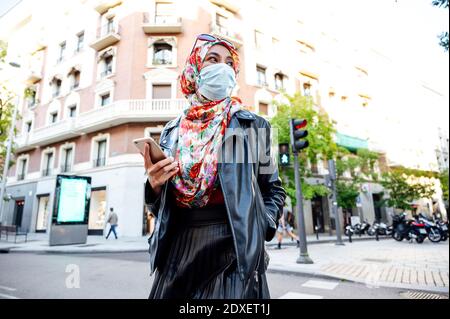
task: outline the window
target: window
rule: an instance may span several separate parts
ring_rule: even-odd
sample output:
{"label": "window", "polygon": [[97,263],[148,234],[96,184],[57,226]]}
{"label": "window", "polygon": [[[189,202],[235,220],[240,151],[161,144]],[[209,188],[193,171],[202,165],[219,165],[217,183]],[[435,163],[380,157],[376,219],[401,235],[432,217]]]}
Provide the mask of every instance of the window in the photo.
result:
{"label": "window", "polygon": [[71,73],[71,88],[72,90],[75,89],[79,87],[80,79],[80,71],[76,70]]}
{"label": "window", "polygon": [[101,72],[101,77],[104,77],[108,75],[112,74],[113,58],[113,57],[111,54],[103,59],[104,64],[102,74]]}
{"label": "window", "polygon": [[31,87],[26,90],[26,94],[27,104],[29,108],[30,108],[36,105],[36,88],[32,87]]}
{"label": "window", "polygon": [[266,68],[259,66],[257,66],[257,84],[261,86],[267,86],[266,77]]}
{"label": "window", "polygon": [[106,34],[108,34],[114,32],[114,18],[112,17],[107,19],[106,30]]}
{"label": "window", "polygon": [[61,92],[62,80],[58,78],[54,78],[52,81],[52,96],[55,97],[59,96]]}
{"label": "window", "polygon": [[97,141],[97,152],[96,157],[94,160],[94,167],[104,166],[105,165],[106,151],[106,140],[99,140],[101,141]]}
{"label": "window", "polygon": [[23,180],[25,177],[26,172],[27,160],[28,159],[24,158],[20,160],[19,165],[19,172],[17,176],[17,180]]}
{"label": "window", "polygon": [[61,166],[61,172],[70,172],[71,170],[72,159],[73,149],[72,147],[68,147],[70,148],[65,148],[63,154],[63,162]]}
{"label": "window", "polygon": [[311,84],[309,83],[304,83],[303,86],[303,95],[306,96],[311,96]]}
{"label": "window", "polygon": [[278,90],[284,89],[284,75],[280,73],[276,73],[275,76],[275,88]]}
{"label": "window", "polygon": [[76,107],[77,109],[76,105],[72,105],[68,107],[69,118],[70,117],[72,118],[76,116]]}
{"label": "window", "polygon": [[96,234],[98,231],[101,234],[105,226],[106,214],[106,187],[101,187],[99,188],[92,189],[90,202],[89,217],[89,225],[88,223],[89,234]]}
{"label": "window", "polygon": [[53,160],[53,152],[48,152],[50,153],[46,153],[45,156],[44,168],[42,172],[42,176],[49,176],[51,173],[52,164]]}
{"label": "window", "polygon": [[268,115],[268,109],[269,105],[267,103],[259,102],[259,114],[264,115]]}
{"label": "window", "polygon": [[156,65],[168,65],[172,64],[172,46],[169,44],[164,42],[162,43],[155,43],[154,46],[154,51],[153,64]]}
{"label": "window", "polygon": [[80,33],[77,36],[77,43],[75,52],[80,52],[84,45],[84,31]]}
{"label": "window", "polygon": [[101,95],[100,96],[100,106],[105,106],[111,103],[111,101],[110,96],[111,96],[109,92]]}
{"label": "window", "polygon": [[50,118],[49,120],[50,124],[56,123],[57,122],[58,112],[56,111],[51,113],[50,114]]}
{"label": "window", "polygon": [[155,5],[155,24],[165,24],[170,23],[174,21],[174,7],[173,3],[163,2],[165,3],[158,3],[158,1]]}
{"label": "window", "polygon": [[254,37],[255,35],[255,47],[258,48],[262,48],[263,46],[263,33],[259,31],[255,30]]}
{"label": "window", "polygon": [[66,47],[66,43],[65,41],[61,43],[60,42],[59,49],[59,55],[57,61],[57,62],[61,62],[64,58]]}
{"label": "window", "polygon": [[218,29],[219,32],[223,34],[227,34],[228,22],[228,18],[222,15],[217,13],[216,16],[216,25]]}
{"label": "window", "polygon": [[169,84],[154,84],[152,87],[152,98],[155,99],[170,99],[171,97],[171,85]]}
{"label": "window", "polygon": [[32,125],[32,121],[29,121],[25,123],[25,132],[27,133],[31,132]]}

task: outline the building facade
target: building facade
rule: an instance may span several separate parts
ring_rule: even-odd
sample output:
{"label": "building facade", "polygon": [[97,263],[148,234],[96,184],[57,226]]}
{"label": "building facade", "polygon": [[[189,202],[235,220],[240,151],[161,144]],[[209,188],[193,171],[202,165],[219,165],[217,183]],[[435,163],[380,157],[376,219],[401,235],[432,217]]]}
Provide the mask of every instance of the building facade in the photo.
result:
{"label": "building facade", "polygon": [[[186,104],[179,87],[178,78],[197,34],[211,33],[233,42],[240,53],[242,66],[234,94],[240,97],[248,109],[269,118],[277,112],[273,101],[282,101],[282,91],[292,94],[298,92],[313,97],[315,105],[327,111],[337,124],[339,144],[349,147],[357,145],[383,152],[382,138],[374,139],[373,118],[378,100],[371,90],[370,68],[372,53],[357,52],[321,30],[311,28],[287,8],[280,7],[273,1],[197,0],[184,1],[170,0],[123,0],[75,0],[44,3],[24,0],[0,19],[1,38],[8,42],[8,57],[20,59],[26,92],[20,104],[21,119],[17,123],[19,134],[16,138],[16,164],[10,168],[6,193],[10,199],[4,206],[2,223],[18,225],[31,232],[47,232],[51,221],[56,174],[92,176],[92,193],[89,217],[89,234],[103,235],[108,210],[112,206],[119,216],[119,233],[123,236],[141,236],[149,231],[148,211],[144,203],[144,188],[145,180],[142,157],[131,143],[133,139],[149,135],[157,139],[165,123],[178,115]],[[322,197],[305,203],[307,229],[310,234],[319,223],[322,231],[329,231],[329,199]],[[371,221],[379,214],[375,204],[381,192],[380,186],[368,184],[361,191],[360,208]],[[326,172],[326,163],[320,160],[315,172],[319,183]]]}

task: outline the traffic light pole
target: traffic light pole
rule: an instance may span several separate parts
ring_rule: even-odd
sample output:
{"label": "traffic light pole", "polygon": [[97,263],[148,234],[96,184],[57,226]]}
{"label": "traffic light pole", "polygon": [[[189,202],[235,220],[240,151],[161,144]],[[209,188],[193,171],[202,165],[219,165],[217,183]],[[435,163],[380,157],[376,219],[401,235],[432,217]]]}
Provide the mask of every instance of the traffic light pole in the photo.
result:
{"label": "traffic light pole", "polygon": [[313,260],[309,257],[307,249],[306,233],[304,220],[303,199],[301,186],[299,161],[297,152],[294,152],[294,169],[295,173],[296,195],[296,209],[298,213],[298,227],[299,233],[298,233],[300,245],[300,254],[297,260],[297,263],[304,264],[312,264]]}
{"label": "traffic light pole", "polygon": [[340,220],[338,212],[337,198],[336,181],[335,164],[333,159],[330,159],[328,162],[330,174],[331,183],[332,187],[332,211],[335,219],[336,233],[337,238],[336,245],[344,245],[342,238]]}

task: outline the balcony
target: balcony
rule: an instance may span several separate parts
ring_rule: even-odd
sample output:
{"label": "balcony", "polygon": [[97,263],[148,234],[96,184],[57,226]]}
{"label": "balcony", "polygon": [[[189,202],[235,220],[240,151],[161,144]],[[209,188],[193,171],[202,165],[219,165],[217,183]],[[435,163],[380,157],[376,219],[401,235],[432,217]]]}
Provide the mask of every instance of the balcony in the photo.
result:
{"label": "balcony", "polygon": [[60,170],[61,173],[66,173],[71,171],[72,169],[71,165],[67,164],[68,165],[61,165]]}
{"label": "balcony", "polygon": [[105,158],[96,158],[98,159],[94,159],[93,162],[93,167],[98,167],[105,166]]}
{"label": "balcony", "polygon": [[64,119],[58,122],[45,127],[41,127],[30,133],[24,133],[18,136],[15,141],[17,145],[16,151],[21,152],[29,150],[41,145],[48,144],[69,139],[88,133],[130,122],[169,121],[179,115],[188,103],[186,99],[157,99],[153,100],[120,100],[105,106],[96,108],[86,112],[82,113],[77,117]]}
{"label": "balcony", "polygon": [[25,179],[25,174],[18,174],[17,177],[17,181],[20,181]]}
{"label": "balcony", "polygon": [[50,170],[52,169],[46,169],[42,170],[42,175],[43,177],[50,176],[52,171]]}
{"label": "balcony", "polygon": [[161,33],[170,33],[174,34],[182,32],[182,17],[171,16],[167,15],[168,16],[153,16],[148,13],[144,13],[143,18],[143,30],[146,34]]}
{"label": "balcony", "polygon": [[99,51],[118,42],[120,39],[120,28],[118,24],[116,23],[108,23],[98,28],[97,33],[96,40],[89,45],[95,50]]}
{"label": "balcony", "polygon": [[95,6],[94,5],[94,10],[95,10],[100,14],[102,14],[106,12],[111,8],[116,6],[122,3],[122,1],[120,0],[99,0]]}
{"label": "balcony", "polygon": [[237,48],[241,47],[243,43],[241,37],[234,31],[231,28],[223,26],[218,25],[214,22],[210,24],[210,33],[220,38],[222,38],[231,42]]}

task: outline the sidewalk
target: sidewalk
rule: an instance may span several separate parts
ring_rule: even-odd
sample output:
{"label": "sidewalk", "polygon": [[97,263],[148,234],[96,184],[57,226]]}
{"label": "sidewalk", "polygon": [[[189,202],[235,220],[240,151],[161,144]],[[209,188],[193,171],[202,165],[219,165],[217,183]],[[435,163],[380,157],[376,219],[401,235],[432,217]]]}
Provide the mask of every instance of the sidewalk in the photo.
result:
{"label": "sidewalk", "polygon": [[[86,244],[65,245],[57,246],[48,246],[49,240],[47,234],[35,233],[30,233],[26,244],[22,236],[17,238],[17,244],[11,236],[7,243],[4,235],[0,241],[0,250],[15,252],[30,252],[53,253],[99,253],[122,252],[144,252],[148,251],[148,244],[147,242],[148,236],[136,237],[120,237],[116,240],[113,235],[107,240],[102,236],[88,236]],[[336,242],[336,236],[331,236],[327,235],[320,235],[318,241],[315,235],[307,236],[307,241],[309,245],[315,244],[332,243]],[[283,247],[294,247],[298,244],[289,238],[284,238],[282,243]],[[353,241],[368,240],[375,241],[375,237],[365,236],[353,236]],[[272,241],[266,243],[266,247],[273,247],[277,245],[276,236]],[[348,243],[348,237],[343,236],[343,241]],[[387,239],[384,237],[380,237],[380,240]]]}
{"label": "sidewalk", "polygon": [[292,247],[287,247],[280,249],[269,247],[268,252],[271,259],[269,265],[269,271],[339,279],[363,283],[370,287],[393,287],[406,289],[421,290],[445,293],[449,293],[449,248],[448,241],[435,244],[427,240],[422,244],[405,242],[398,242],[391,240],[371,241],[362,241],[347,243],[343,246],[338,246],[334,244],[308,245],[308,253],[315,264],[297,264],[296,260],[299,255],[299,249]]}

